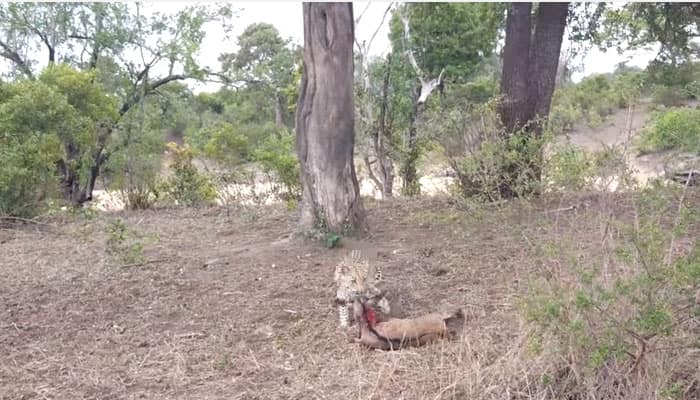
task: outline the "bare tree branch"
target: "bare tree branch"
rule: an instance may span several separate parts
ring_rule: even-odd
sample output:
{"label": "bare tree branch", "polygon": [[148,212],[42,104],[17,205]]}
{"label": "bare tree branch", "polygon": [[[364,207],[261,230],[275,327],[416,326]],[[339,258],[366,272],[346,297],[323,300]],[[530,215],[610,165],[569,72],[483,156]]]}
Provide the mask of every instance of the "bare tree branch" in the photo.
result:
{"label": "bare tree branch", "polygon": [[49,53],[49,63],[55,63],[55,49],[49,40],[48,35],[47,35],[32,24],[29,21],[26,15],[23,14],[22,16],[26,25],[28,26],[30,30],[36,34],[46,46]]}
{"label": "bare tree branch", "polygon": [[382,17],[382,19],[380,23],[371,37],[367,45],[367,50],[368,52],[371,47],[371,45],[376,36],[381,28],[384,24],[387,15],[392,8],[394,4],[393,0],[387,8],[384,13]]}
{"label": "bare tree branch", "polygon": [[8,44],[0,40],[0,47],[3,51],[0,51],[0,57],[4,58],[12,62],[26,77],[30,79],[34,79],[34,75],[31,69],[24,59],[19,55],[16,50],[12,49]]}
{"label": "bare tree branch", "polygon": [[358,17],[355,20],[355,24],[357,25],[361,19],[362,17],[368,9],[371,4],[371,1],[368,1],[365,7]]}
{"label": "bare tree branch", "polygon": [[445,71],[444,67],[441,71],[438,78],[426,81],[422,70],[419,66],[409,45],[410,31],[408,18],[400,11],[399,15],[404,27],[404,33],[402,40],[408,59],[420,81],[421,85],[421,89],[420,94],[417,100],[417,104],[424,104],[434,89],[442,85]]}
{"label": "bare tree branch", "polygon": [[420,95],[418,99],[418,104],[423,104],[427,99],[434,89],[440,86],[443,82],[443,78],[445,71],[444,67],[440,73],[438,79],[433,79],[427,82],[421,80],[422,86]]}
{"label": "bare tree branch", "polygon": [[[182,80],[193,78],[193,76],[184,74],[176,74],[172,75],[169,75],[146,85],[145,93],[147,94],[152,92],[159,87],[173,81]],[[120,109],[119,114],[121,117],[125,114],[135,105],[142,99],[143,93],[137,91],[129,100],[125,101]],[[139,81],[148,70],[146,67],[139,75]]]}
{"label": "bare tree branch", "polygon": [[409,44],[410,32],[409,21],[403,12],[399,12],[399,16],[403,24],[404,28],[404,33],[402,37],[403,46],[409,61],[417,75],[423,86],[424,84],[423,73],[417,62],[411,49]]}

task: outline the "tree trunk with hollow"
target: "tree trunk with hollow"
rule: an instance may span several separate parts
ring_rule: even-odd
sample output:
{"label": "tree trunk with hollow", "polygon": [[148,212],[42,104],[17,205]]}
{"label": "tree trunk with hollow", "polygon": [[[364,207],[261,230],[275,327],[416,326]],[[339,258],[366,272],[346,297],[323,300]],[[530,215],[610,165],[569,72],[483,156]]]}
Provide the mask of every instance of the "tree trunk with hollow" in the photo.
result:
{"label": "tree trunk with hollow", "polygon": [[300,228],[305,231],[322,228],[332,232],[360,235],[367,230],[365,211],[361,202],[353,158],[354,141],[353,58],[354,23],[351,3],[303,3],[304,33],[304,70],[301,81],[296,120],[297,150],[299,157],[303,195],[301,205]]}

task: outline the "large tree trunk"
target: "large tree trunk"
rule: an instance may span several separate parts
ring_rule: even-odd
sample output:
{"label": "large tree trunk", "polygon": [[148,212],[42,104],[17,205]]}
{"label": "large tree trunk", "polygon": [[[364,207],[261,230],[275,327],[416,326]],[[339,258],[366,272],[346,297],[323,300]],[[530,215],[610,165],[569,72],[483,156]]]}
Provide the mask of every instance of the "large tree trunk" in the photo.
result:
{"label": "large tree trunk", "polygon": [[[534,35],[532,32],[531,3],[512,3],[509,8],[506,23],[506,37],[501,84],[502,101],[500,107],[501,121],[507,135],[518,134],[527,135],[535,139],[540,137],[543,129],[543,120],[548,117],[555,84],[564,31],[568,14],[569,3],[539,3],[537,10]],[[516,197],[524,189],[514,187],[518,181],[522,181],[525,173],[527,179],[538,182],[541,178],[542,148],[533,153],[523,154],[523,159],[503,167],[503,183],[499,189],[502,197]],[[537,185],[532,185],[530,191],[537,191]]]}
{"label": "large tree trunk", "polygon": [[[561,48],[568,15],[568,3],[541,3],[538,7],[535,27],[534,42],[530,47],[528,78],[528,91],[533,110],[533,116],[546,118],[549,114],[553,94],[555,86]],[[542,123],[536,123],[534,129],[537,135],[542,134]]]}
{"label": "large tree trunk", "polygon": [[303,231],[321,227],[333,232],[361,234],[367,230],[365,211],[361,202],[353,158],[354,138],[353,71],[353,45],[354,25],[352,3],[303,3],[304,33],[304,66],[297,109],[296,122],[297,147],[301,169],[302,196],[300,225]]}
{"label": "large tree trunk", "polygon": [[506,132],[511,133],[520,129],[531,118],[531,109],[528,94],[528,70],[530,47],[531,11],[532,3],[512,3],[508,11],[506,23],[506,39],[503,54],[503,66],[500,86],[503,99],[500,106],[501,118]]}

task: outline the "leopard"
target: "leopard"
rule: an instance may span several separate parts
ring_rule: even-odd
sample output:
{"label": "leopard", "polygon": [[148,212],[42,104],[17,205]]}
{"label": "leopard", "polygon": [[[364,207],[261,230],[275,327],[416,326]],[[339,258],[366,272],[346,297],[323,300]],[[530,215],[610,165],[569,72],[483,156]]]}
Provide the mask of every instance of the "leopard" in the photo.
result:
{"label": "leopard", "polygon": [[348,253],[336,266],[334,277],[336,285],[336,298],[335,303],[337,307],[339,324],[341,328],[349,327],[354,321],[352,310],[353,303],[357,298],[376,308],[380,315],[389,315],[391,311],[389,301],[383,290],[378,287],[384,280],[382,268],[371,264],[355,249]]}

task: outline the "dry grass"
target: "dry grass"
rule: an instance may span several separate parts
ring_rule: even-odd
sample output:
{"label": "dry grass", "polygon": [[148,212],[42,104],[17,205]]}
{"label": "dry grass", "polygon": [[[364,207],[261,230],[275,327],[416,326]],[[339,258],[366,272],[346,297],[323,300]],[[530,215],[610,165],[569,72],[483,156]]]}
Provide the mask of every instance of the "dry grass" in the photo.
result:
{"label": "dry grass", "polygon": [[[554,399],[567,377],[563,355],[529,353],[527,328],[517,310],[518,301],[533,279],[553,276],[567,280],[567,265],[554,254],[537,252],[544,244],[567,237],[581,256],[594,257],[600,253],[601,239],[609,217],[632,219],[629,199],[623,195],[599,194],[586,196],[552,197],[534,204],[516,203],[499,208],[457,212],[445,199],[396,200],[368,205],[373,235],[363,240],[344,240],[346,248],[360,248],[371,260],[382,265],[395,300],[407,314],[464,307],[471,318],[461,339],[394,353],[369,351],[348,342],[354,331],[342,332],[336,326],[332,281],[333,267],[347,250],[328,250],[317,244],[285,238],[296,217],[272,205],[260,211],[258,220],[244,215],[228,220],[219,209],[142,211],[99,216],[91,221],[78,218],[48,221],[52,229],[23,228],[1,231],[0,268],[0,399],[486,399]],[[107,222],[119,216],[132,228],[157,239],[146,246],[145,255],[153,263],[122,268],[105,251]],[[697,351],[678,358],[652,358],[646,371],[687,371],[689,381],[700,380],[693,368],[699,361]],[[650,373],[634,398],[642,399],[667,382],[662,373]],[[561,378],[556,386],[543,383],[543,374]],[[677,243],[679,253],[688,246],[688,237]]]}

